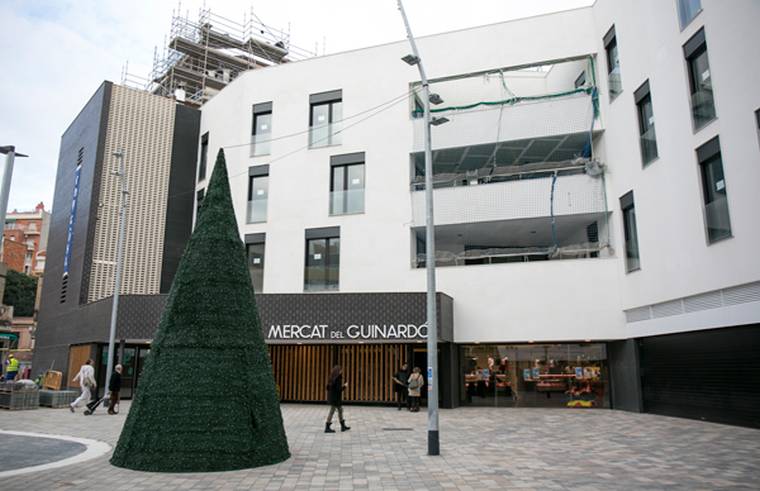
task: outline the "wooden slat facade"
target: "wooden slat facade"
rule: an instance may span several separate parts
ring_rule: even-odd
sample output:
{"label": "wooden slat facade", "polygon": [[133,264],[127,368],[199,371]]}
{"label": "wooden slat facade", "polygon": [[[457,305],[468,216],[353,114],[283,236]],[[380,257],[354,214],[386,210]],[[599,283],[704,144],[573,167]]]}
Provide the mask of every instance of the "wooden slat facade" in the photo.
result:
{"label": "wooden slat facade", "polygon": [[79,382],[73,382],[72,380],[78,373],[82,365],[84,365],[87,360],[91,358],[92,346],[93,345],[88,344],[84,345],[80,345],[70,346],[69,356],[68,379],[63,385],[72,388],[79,388],[80,386]]}
{"label": "wooden slat facade", "polygon": [[396,400],[391,378],[403,363],[407,363],[407,346],[403,344],[306,345],[285,345],[271,344],[269,349],[275,380],[282,401],[323,402],[327,399],[325,387],[332,366],[339,363],[343,368],[343,376],[348,385],[342,399],[347,402],[392,403]]}

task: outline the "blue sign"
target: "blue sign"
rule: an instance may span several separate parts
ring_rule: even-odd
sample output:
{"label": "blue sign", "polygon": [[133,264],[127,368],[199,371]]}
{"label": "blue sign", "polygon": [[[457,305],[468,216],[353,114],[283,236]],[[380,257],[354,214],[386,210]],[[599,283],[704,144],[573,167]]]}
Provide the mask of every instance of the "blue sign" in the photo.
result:
{"label": "blue sign", "polygon": [[76,167],[74,178],[74,185],[67,231],[67,235],[64,258],[63,271],[63,275],[67,276],[69,271],[73,238],[75,222],[76,222],[76,214],[82,165],[81,164]]}
{"label": "blue sign", "polygon": [[432,367],[428,367],[427,372],[428,376],[428,380],[427,389],[429,392],[432,390],[432,386],[433,372]]}

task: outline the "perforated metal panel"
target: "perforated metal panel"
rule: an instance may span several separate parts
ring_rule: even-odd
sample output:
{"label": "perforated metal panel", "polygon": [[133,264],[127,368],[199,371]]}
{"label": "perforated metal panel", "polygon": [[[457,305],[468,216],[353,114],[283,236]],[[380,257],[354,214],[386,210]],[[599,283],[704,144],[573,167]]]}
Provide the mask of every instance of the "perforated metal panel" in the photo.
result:
{"label": "perforated metal panel", "polygon": [[114,85],[113,89],[105,142],[104,159],[99,198],[98,220],[96,226],[88,301],[92,302],[112,295],[116,255],[120,185],[118,177],[113,174],[119,165],[112,152],[124,148],[126,169],[130,190],[125,239],[124,271],[120,293],[143,294],[159,294],[167,199],[171,161],[172,139],[174,124],[174,102],[148,93]]}

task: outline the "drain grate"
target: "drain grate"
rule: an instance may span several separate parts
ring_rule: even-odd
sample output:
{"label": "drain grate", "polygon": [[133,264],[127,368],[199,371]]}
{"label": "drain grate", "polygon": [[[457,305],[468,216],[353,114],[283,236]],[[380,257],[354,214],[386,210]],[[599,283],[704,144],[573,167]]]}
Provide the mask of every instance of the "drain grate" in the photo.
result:
{"label": "drain grate", "polygon": [[413,428],[405,428],[393,427],[389,427],[387,428],[382,428],[382,431],[413,431]]}

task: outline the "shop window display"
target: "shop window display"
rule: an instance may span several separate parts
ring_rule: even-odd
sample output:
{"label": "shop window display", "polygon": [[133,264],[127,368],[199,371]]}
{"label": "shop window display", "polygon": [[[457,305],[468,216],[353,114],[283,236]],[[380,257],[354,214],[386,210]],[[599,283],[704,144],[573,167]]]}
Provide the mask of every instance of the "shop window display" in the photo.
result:
{"label": "shop window display", "polygon": [[463,403],[471,405],[515,407],[568,407],[609,408],[609,398],[606,353],[605,344],[529,344],[525,345],[474,345],[462,347],[463,389],[462,393]]}

